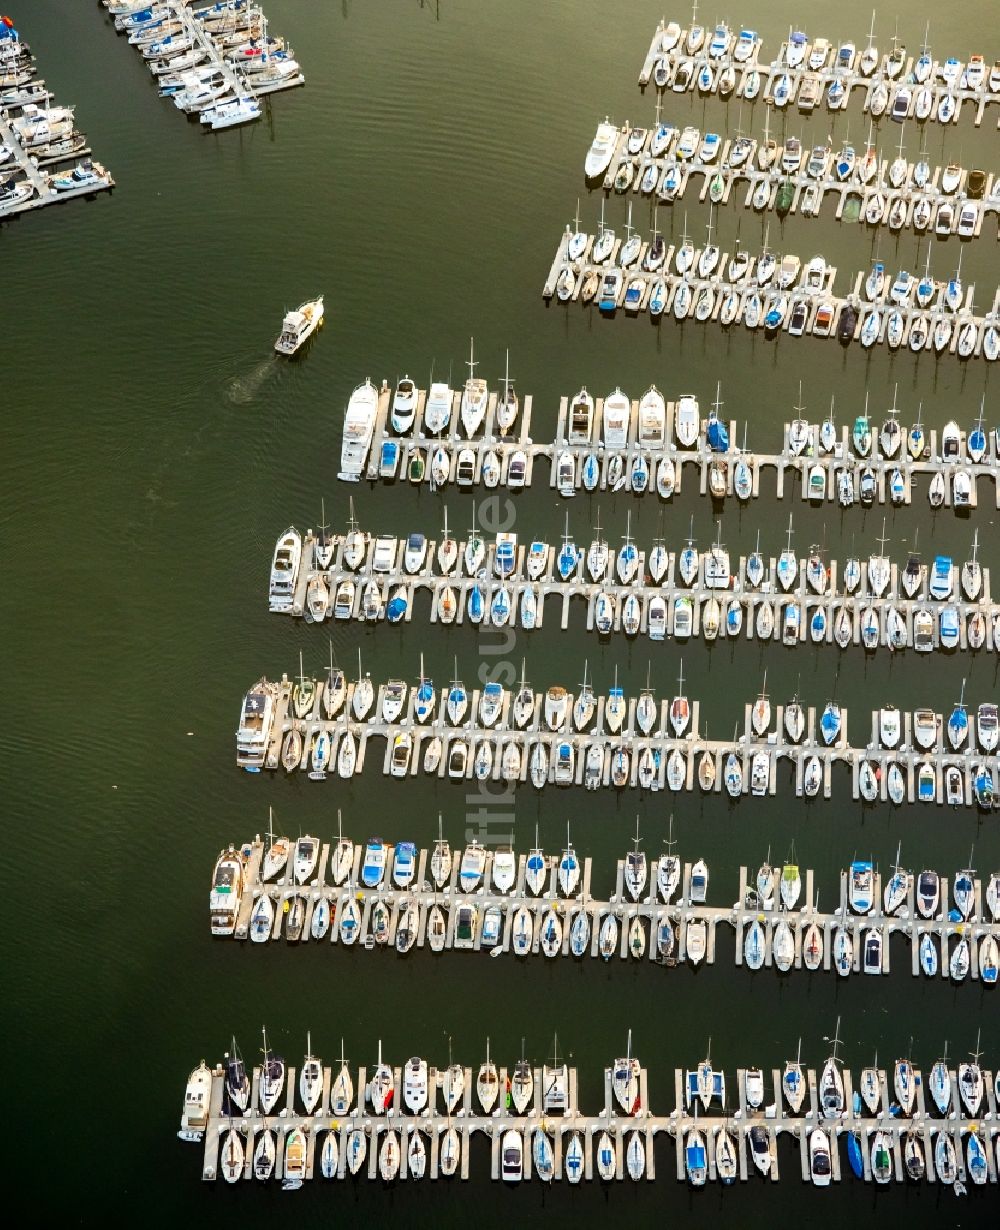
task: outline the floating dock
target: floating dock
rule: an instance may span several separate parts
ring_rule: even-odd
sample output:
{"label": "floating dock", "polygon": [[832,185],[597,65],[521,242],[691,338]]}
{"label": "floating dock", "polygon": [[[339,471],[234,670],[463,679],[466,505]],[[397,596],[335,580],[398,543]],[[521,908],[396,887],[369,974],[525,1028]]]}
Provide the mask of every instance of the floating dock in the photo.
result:
{"label": "floating dock", "polygon": [[[668,49],[663,41],[667,28],[662,20],[655,32],[639,73],[638,82],[643,89],[652,82],[657,90],[736,99],[748,102],[765,101],[781,109],[794,109],[809,114],[823,102],[831,114],[847,108],[855,92],[863,93],[863,110],[875,120],[890,119],[900,122],[914,117],[919,123],[957,124],[963,115],[973,114],[976,128],[982,124],[988,104],[1000,104],[1000,76],[983,64],[981,84],[968,86],[964,69],[950,85],[941,74],[945,63],[928,58],[926,79],[921,83],[915,80],[917,58],[906,54],[905,46],[877,57],[870,73],[860,71],[862,52],[854,52],[848,63],[840,63],[838,45],[827,40],[806,41],[797,48],[802,60],[792,68],[789,64],[790,41],[785,40],[774,63],[762,64],[759,59],[761,44],[758,37],[745,60],[737,61],[733,55],[736,45],[735,33],[725,54],[709,57],[710,30],[706,31],[704,44],[692,55],[688,50],[686,29]],[[813,48],[818,50],[814,68],[809,65]]]}
{"label": "floating dock", "polygon": [[[371,743],[383,745],[382,773],[402,779],[423,772],[456,781],[504,782],[512,788],[530,781],[539,789],[549,784],[598,788],[686,791],[773,796],[777,793],[780,763],[787,760],[797,796],[832,796],[834,766],[842,763],[851,775],[852,797],[870,802],[909,801],[994,808],[1000,767],[996,753],[971,748],[971,734],[964,750],[948,750],[944,740],[946,720],[934,713],[931,746],[920,746],[915,715],[902,713],[897,747],[883,747],[879,741],[880,711],[871,713],[872,739],[864,748],[848,744],[846,709],[840,709],[836,732],[824,733],[817,709],[803,709],[803,737],[796,743],[787,738],[784,706],[778,706],[765,730],[758,732],[752,722],[753,705],[745,705],[742,737],[713,741],[699,733],[699,701],[690,703],[690,728],[680,737],[670,727],[671,702],[650,700],[654,720],[646,732],[639,726],[637,698],[625,698],[620,728],[613,729],[606,696],[596,697],[595,715],[583,731],[572,725],[572,701],[558,730],[542,719],[547,695],[535,692],[526,728],[512,726],[512,695],[505,692],[495,725],[480,724],[481,692],[476,688],[469,697],[470,719],[454,727],[447,720],[448,687],[438,691],[433,716],[424,724],[414,718],[418,688],[404,686],[406,704],[396,722],[382,720],[388,685],[376,687],[370,716],[356,721],[354,703],[355,683],[348,684],[343,705],[332,720],[324,716],[322,694],[327,681],[318,680],[309,712],[296,717],[293,682],[285,675],[279,683],[263,679],[246,695],[243,724],[237,734],[237,766],[250,771],[308,772],[311,779],[362,774]],[[898,784],[894,801],[889,789],[890,778]],[[317,764],[317,745],[323,748],[325,759]]]}
{"label": "floating dock", "polygon": [[[978,505],[980,480],[993,483],[995,507],[1000,508],[1000,436],[992,430],[987,433],[985,454],[975,462],[968,453],[968,431],[958,431],[958,453],[946,460],[941,430],[928,427],[923,444],[915,456],[901,437],[894,455],[882,454],[877,438],[864,456],[854,450],[850,427],[836,427],[833,448],[824,448],[821,424],[808,424],[805,443],[796,449],[790,423],[785,424],[781,451],[773,454],[739,446],[739,422],[728,421],[726,448],[711,447],[707,438],[708,421],[698,407],[699,429],[692,447],[680,446],[677,434],[678,400],[664,400],[663,424],[654,437],[642,432],[639,400],[630,399],[626,442],[620,447],[610,446],[604,437],[604,398],[596,397],[586,434],[574,434],[571,425],[573,398],[560,398],[555,439],[551,443],[534,440],[529,433],[532,396],[524,397],[524,416],[517,436],[427,437],[419,424],[405,436],[392,435],[387,418],[392,391],[383,381],[373,439],[364,472],[370,481],[406,482],[411,455],[419,449],[425,464],[420,478],[410,483],[444,492],[450,484],[460,491],[481,486],[510,489],[511,463],[520,455],[525,469],[518,487],[531,485],[537,461],[545,461],[549,467],[549,484],[566,497],[585,489],[588,468],[596,475],[593,491],[622,491],[666,499],[682,490],[685,468],[694,467],[700,492],[717,498],[712,469],[722,467],[724,495],[743,499],[735,487],[736,464],[742,461],[750,470],[750,499],[759,496],[762,471],[774,469],[776,498],[796,495],[811,503],[844,502],[840,474],[849,475],[857,503],[861,500],[862,477],[872,472],[872,502],[910,504],[917,479],[944,476],[943,506],[962,507],[955,499],[955,476],[960,474],[969,481],[968,508]],[[379,456],[384,442],[393,442],[403,457],[394,479],[380,473]],[[432,478],[430,460],[440,449],[450,477],[439,483]],[[669,456],[672,479],[668,495],[658,477],[663,458]],[[641,491],[633,481],[636,459],[645,459],[647,480]],[[426,391],[418,389],[418,406],[425,405]],[[466,453],[470,464],[460,469],[459,458]]]}
{"label": "floating dock", "polygon": [[[91,152],[84,135],[76,130],[73,108],[55,108],[53,97],[43,81],[35,79],[36,62],[9,27],[0,25],[0,155],[0,220],[56,203],[81,197],[92,197],[116,186],[113,178],[100,163],[82,158]],[[76,164],[61,171],[44,170],[72,162]]]}
{"label": "floating dock", "polygon": [[[912,1116],[893,1114],[893,1071],[876,1070],[880,1096],[876,1115],[852,1109],[859,1079],[835,1058],[848,1110],[832,1117],[821,1101],[821,1071],[803,1068],[805,1095],[799,1114],[792,1114],[783,1092],[781,1070],[738,1069],[736,1109],[728,1115],[715,1094],[700,1109],[686,1093],[694,1071],[674,1070],[674,1110],[658,1114],[652,1109],[647,1069],[637,1062],[638,1099],[633,1115],[624,1113],[614,1089],[614,1067],[604,1069],[604,1107],[598,1115],[586,1116],[578,1102],[578,1069],[561,1064],[531,1066],[532,1092],[523,1116],[505,1102],[515,1065],[497,1067],[500,1106],[485,1114],[476,1087],[478,1068],[462,1067],[463,1089],[453,1113],[446,1113],[449,1069],[427,1065],[427,1099],[416,1114],[404,1107],[404,1066],[389,1065],[393,1095],[387,1113],[377,1115],[369,1091],[376,1067],[321,1066],[322,1092],[312,1113],[305,1113],[292,1064],[283,1071],[283,1084],[269,1115],[263,1112],[260,1097],[263,1069],[254,1066],[249,1105],[244,1113],[229,1105],[224,1066],[215,1067],[207,1078],[207,1104],[199,1129],[184,1128],[183,1138],[203,1143],[202,1179],[212,1182],[222,1175],[232,1184],[256,1176],[255,1154],[263,1133],[270,1133],[274,1161],[265,1174],[292,1191],[311,1178],[343,1179],[353,1174],[403,1181],[452,1176],[469,1179],[473,1138],[479,1133],[489,1144],[491,1179],[511,1181],[610,1182],[656,1180],[659,1163],[680,1182],[689,1177],[688,1154],[700,1170],[698,1181],[746,1181],[756,1172],[775,1182],[780,1178],[779,1141],[787,1142],[780,1164],[789,1164],[788,1146],[799,1155],[791,1173],[811,1181],[809,1138],[817,1127],[825,1132],[833,1181],[845,1177],[840,1138],[853,1135],[864,1159],[861,1178],[874,1182],[871,1160],[876,1133],[883,1133],[891,1158],[878,1183],[909,1181],[903,1149],[917,1143],[922,1183],[998,1183],[995,1141],[1000,1134],[993,1074],[985,1070],[979,1115],[970,1116],[960,1098],[958,1070],[949,1069],[955,1113],[940,1119],[925,1092],[926,1074],[913,1070],[916,1091]],[[752,1105],[747,1096],[748,1071],[755,1085],[771,1082],[771,1105]],[[357,1096],[335,1106],[333,1088],[344,1069]],[[939,1174],[935,1160],[942,1136],[950,1143],[953,1166]],[[286,1165],[285,1146],[293,1130],[299,1134],[295,1160]],[[725,1135],[733,1155],[720,1176],[720,1142]],[[514,1173],[504,1138],[511,1132],[518,1134]],[[454,1130],[448,1163],[443,1165],[444,1138]],[[667,1136],[666,1153],[655,1150],[656,1135]],[[382,1167],[389,1152],[396,1162],[387,1175]],[[712,1073],[722,1093],[726,1074]],[[541,1169],[535,1164],[536,1150],[547,1159]],[[418,1174],[411,1173],[411,1157],[419,1157]],[[239,1140],[238,1152],[229,1141],[231,1132]]]}
{"label": "floating dock", "polygon": [[[439,489],[449,484],[470,488],[484,482],[484,462],[491,453],[496,462],[497,486],[522,487],[532,484],[535,457],[546,449],[531,438],[532,395],[520,399],[514,431],[501,432],[496,417],[498,394],[491,391],[481,432],[470,438],[460,431],[461,390],[452,392],[452,407],[447,431],[436,434],[427,432],[424,418],[427,391],[419,388],[412,429],[404,436],[396,435],[391,429],[390,410],[392,391],[384,379],[381,386],[369,455],[363,473],[369,481],[409,481]],[[383,448],[388,443],[396,449],[395,467],[390,474],[385,473],[382,464]],[[440,452],[447,460],[447,473],[438,475],[434,472],[433,457]],[[417,453],[421,460],[419,478],[414,478],[412,469]]]}
{"label": "floating dock", "polygon": [[[290,601],[284,596],[272,611],[317,622],[317,608],[309,600],[318,583],[323,586],[322,619],[411,623],[420,596],[428,597],[430,623],[474,623],[532,631],[544,626],[546,606],[556,606],[560,629],[568,629],[573,606],[585,608],[586,630],[602,635],[649,636],[651,640],[719,639],[776,641],[791,646],[808,643],[889,650],[1000,651],[1000,604],[992,600],[989,569],[979,568],[979,588],[973,601],[962,592],[962,566],[951,565],[945,598],[931,596],[929,567],[913,557],[919,575],[912,598],[902,590],[903,566],[887,562],[885,586],[878,594],[867,563],[855,558],[846,566],[824,559],[816,549],[808,558],[796,558],[786,586],[778,557],[760,558],[764,577],[756,586],[750,578],[748,557],[742,557],[732,573],[728,551],[720,545],[697,555],[697,573],[689,583],[680,574],[681,549],[667,550],[661,579],[650,576],[650,553],[636,548],[635,576],[623,584],[616,572],[616,551],[608,549],[605,569],[594,578],[584,550],[576,548],[576,564],[566,581],[557,572],[559,549],[548,546],[541,573],[529,575],[527,545],[516,545],[510,570],[502,578],[497,567],[497,543],[487,544],[484,569],[472,577],[457,563],[449,573],[435,571],[440,559],[437,541],[425,541],[423,563],[415,574],[406,568],[408,539],[370,536],[361,565],[353,570],[344,564],[345,535],[332,535],[333,563],[325,569],[315,559],[316,538],[310,530],[302,542],[302,561],[292,579]],[[957,640],[945,640],[942,634],[942,611],[957,625]],[[458,540],[458,562],[464,559],[466,542]],[[853,589],[842,579],[850,573]]]}
{"label": "floating dock", "polygon": [[[842,153],[826,145],[822,169],[810,170],[812,150],[800,147],[800,165],[793,170],[782,167],[783,146],[777,147],[772,165],[759,166],[763,148],[755,138],[726,138],[708,161],[700,157],[703,134],[696,128],[698,149],[687,159],[675,151],[683,130],[675,125],[664,149],[655,156],[650,152],[657,129],[633,128],[626,124],[620,129],[618,142],[602,184],[606,192],[648,199],[669,206],[695,190],[699,201],[723,205],[735,200],[760,214],[770,211],[818,216],[827,197],[836,201],[835,219],[857,220],[871,227],[886,226],[894,234],[909,228],[917,234],[943,239],[959,233],[964,240],[979,237],[986,216],[1000,214],[1000,178],[985,172],[974,197],[969,194],[969,170],[959,167],[933,167],[903,159],[882,157],[873,146],[869,148],[877,160],[867,179],[860,178],[869,150],[857,154],[851,146],[851,163],[843,176],[836,170]],[[632,168],[624,189],[616,182],[624,165]],[[633,153],[632,138],[642,145]],[[969,217],[960,225],[963,208]]]}
{"label": "floating dock", "polygon": [[[396,948],[400,953],[432,947],[429,916],[436,906],[445,921],[440,950],[464,949],[517,956],[539,955],[547,917],[553,912],[562,931],[557,950],[544,955],[646,961],[661,965],[716,963],[718,927],[729,926],[735,934],[735,965],[749,964],[748,935],[757,926],[760,948],[755,967],[885,975],[890,973],[890,940],[896,934],[909,941],[911,974],[953,978],[952,956],[964,939],[968,958],[962,978],[980,979],[986,936],[1000,943],[1000,921],[987,903],[982,880],[974,879],[974,902],[967,918],[949,908],[949,881],[940,879],[940,907],[933,918],[920,916],[916,903],[917,877],[909,874],[905,901],[891,914],[885,913],[882,876],[874,869],[870,910],[855,913],[850,902],[850,869],[840,874],[838,909],[819,913],[814,871],[794,868],[801,884],[793,908],[786,909],[778,894],[762,902],[743,865],[739,871],[736,903],[723,908],[692,900],[693,863],[680,863],[677,889],[665,896],[660,884],[658,860],[653,860],[647,883],[637,899],[625,892],[625,860],[617,861],[615,893],[607,900],[592,895],[592,860],[585,857],[577,889],[566,897],[558,881],[560,856],[545,856],[544,892],[534,896],[526,885],[527,855],[518,855],[516,879],[509,893],[498,892],[492,878],[493,850],[484,851],[484,869],[473,888],[463,888],[460,878],[463,857],[456,852],[448,881],[440,890],[430,883],[430,851],[419,850],[407,870],[413,881],[403,889],[394,881],[394,847],[388,846],[381,881],[367,888],[362,881],[363,843],[354,845],[353,867],[338,885],[327,881],[333,870],[330,844],[320,843],[315,873],[305,884],[293,878],[292,858],[274,883],[261,878],[265,846],[259,836],[239,850],[229,851],[243,866],[239,897],[230,901],[227,927],[214,932],[264,944],[290,938],[285,927],[294,900],[304,909],[299,942],[322,942],[367,948]],[[265,929],[254,924],[255,908],[263,895],[271,898],[273,922]],[[879,938],[880,963],[874,970],[864,963],[866,941],[874,932]],[[775,933],[780,926],[791,932],[786,958],[776,958]],[[587,921],[582,951],[573,952],[570,939],[582,915]],[[380,935],[373,926],[373,908],[379,903],[389,923]],[[313,927],[320,901],[325,902],[327,924],[321,935]],[[404,933],[401,919],[411,906],[416,912],[416,927]],[[937,966],[931,975],[925,962],[927,942],[933,946]],[[349,929],[340,924],[351,901],[358,907]],[[616,920],[608,948],[601,944],[608,918]],[[997,982],[996,965],[986,970],[984,985]],[[846,960],[837,959],[845,935],[850,941]],[[213,924],[219,918],[213,898]],[[688,942],[695,926],[700,936]]]}
{"label": "floating dock", "polygon": [[[983,357],[991,363],[1000,357],[1000,288],[994,293],[991,310],[982,317],[972,313],[974,287],[963,292],[963,306],[956,311],[946,310],[940,302],[945,287],[940,283],[938,306],[924,309],[905,303],[887,306],[833,294],[834,268],[824,265],[822,286],[809,287],[797,280],[778,290],[775,279],[762,286],[753,274],[754,258],[749,272],[735,283],[725,279],[730,254],[721,254],[710,277],[701,277],[697,272],[703,250],[696,250],[685,274],[669,272],[674,249],[672,244],[654,269],[645,267],[649,244],[644,242],[634,262],[624,269],[616,262],[622,245],[616,238],[610,259],[599,265],[590,260],[595,237],[588,237],[582,257],[569,259],[570,231],[562,234],[553,263],[542,289],[543,298],[599,307],[601,316],[649,314],[655,322],[671,316],[680,324],[687,320],[730,327],[742,325],[771,341],[780,335],[836,338],[845,346],[858,341],[865,350],[884,341],[890,349],[967,359]],[[855,276],[855,285],[863,284],[865,273]]]}
{"label": "floating dock", "polygon": [[[206,89],[204,101],[184,109],[206,120],[215,107],[248,96],[255,98],[303,85],[306,79],[282,39],[269,38],[266,19],[260,9],[244,0],[229,0],[194,8],[185,0],[158,0],[151,10],[114,15],[115,29],[127,35],[155,76],[162,95],[169,96],[187,87]],[[239,122],[248,122],[261,117],[258,113]],[[104,0],[105,6],[110,9],[113,3]]]}

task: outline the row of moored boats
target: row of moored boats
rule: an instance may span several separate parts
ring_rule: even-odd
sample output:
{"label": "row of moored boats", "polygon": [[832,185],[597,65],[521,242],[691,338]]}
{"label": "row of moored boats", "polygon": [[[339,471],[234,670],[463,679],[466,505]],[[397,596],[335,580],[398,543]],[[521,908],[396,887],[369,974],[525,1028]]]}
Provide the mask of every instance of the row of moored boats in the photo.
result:
{"label": "row of moored boats", "polygon": [[[0,140],[0,215],[29,204],[48,204],[68,194],[83,195],[113,187],[114,181],[101,164],[86,157],[72,166],[56,170],[38,171],[38,167],[54,167],[73,161],[86,147],[86,137],[75,128],[75,108],[56,106],[44,82],[36,79],[37,63],[27,44],[22,43],[16,30],[5,17],[0,24],[0,109],[10,134],[9,140]],[[37,175],[41,175],[42,187],[24,169],[29,160]]]}
{"label": "row of moored boats", "polygon": [[194,9],[179,0],[102,0],[118,28],[136,48],[157,82],[160,95],[171,99],[179,110],[198,117],[208,130],[217,131],[253,122],[261,117],[260,95],[304,84],[303,72],[284,39],[269,36],[266,17],[253,0],[220,0]]}

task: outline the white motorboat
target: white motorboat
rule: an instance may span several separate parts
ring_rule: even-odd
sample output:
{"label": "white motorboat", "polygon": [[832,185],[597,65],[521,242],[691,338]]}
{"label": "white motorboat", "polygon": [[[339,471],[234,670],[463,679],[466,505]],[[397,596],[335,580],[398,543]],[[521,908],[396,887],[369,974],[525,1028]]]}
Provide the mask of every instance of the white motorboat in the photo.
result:
{"label": "white motorboat", "polygon": [[699,405],[696,398],[690,395],[682,395],[679,399],[677,406],[675,422],[675,430],[679,443],[684,447],[688,448],[693,447],[697,440],[701,425]]}
{"label": "white motorboat", "polygon": [[219,131],[256,121],[262,114],[259,102],[254,96],[244,95],[237,98],[220,102],[202,111],[199,118],[203,124],[207,124],[212,131]]}
{"label": "white motorboat", "polygon": [[606,120],[599,124],[593,141],[585,160],[585,175],[587,179],[593,180],[603,177],[609,167],[617,145],[619,132],[616,126]]}
{"label": "white motorboat", "polygon": [[355,389],[348,403],[345,415],[339,479],[347,481],[359,481],[371,442],[378,405],[378,392],[367,378],[364,383]]}
{"label": "white motorboat", "polygon": [[275,343],[275,351],[286,356],[294,355],[323,323],[324,309],[323,296],[303,303],[296,310],[288,312],[284,317],[281,332]]}
{"label": "white motorboat", "polygon": [[501,1179],[505,1182],[511,1183],[520,1182],[523,1177],[523,1140],[520,1131],[512,1129],[504,1133],[501,1144]]}
{"label": "white motorboat", "polygon": [[824,1187],[830,1185],[832,1170],[829,1138],[825,1130],[816,1126],[809,1134],[809,1160],[811,1181],[816,1186]]}

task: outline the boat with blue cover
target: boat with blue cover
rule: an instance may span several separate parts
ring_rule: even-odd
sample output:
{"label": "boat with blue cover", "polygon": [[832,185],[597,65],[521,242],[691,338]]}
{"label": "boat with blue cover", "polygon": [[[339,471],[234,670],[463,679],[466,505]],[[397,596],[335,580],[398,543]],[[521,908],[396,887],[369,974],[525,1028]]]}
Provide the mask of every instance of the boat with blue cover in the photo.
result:
{"label": "boat with blue cover", "polygon": [[848,1132],[847,1147],[848,1158],[852,1171],[857,1178],[863,1178],[864,1172],[863,1156],[859,1137],[855,1131]]}
{"label": "boat with blue cover", "polygon": [[824,741],[827,745],[833,744],[839,736],[842,721],[840,707],[836,702],[830,701],[825,707],[820,721],[821,730]]}

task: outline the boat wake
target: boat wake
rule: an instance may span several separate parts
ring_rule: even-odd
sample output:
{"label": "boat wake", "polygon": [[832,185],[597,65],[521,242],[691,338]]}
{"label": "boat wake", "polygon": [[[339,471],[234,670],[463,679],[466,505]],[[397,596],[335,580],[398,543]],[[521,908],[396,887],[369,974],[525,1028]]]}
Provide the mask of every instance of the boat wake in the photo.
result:
{"label": "boat wake", "polygon": [[275,361],[272,356],[262,360],[247,374],[238,376],[231,380],[227,389],[227,397],[232,403],[242,405],[248,404],[254,400],[266,378],[275,365]]}

